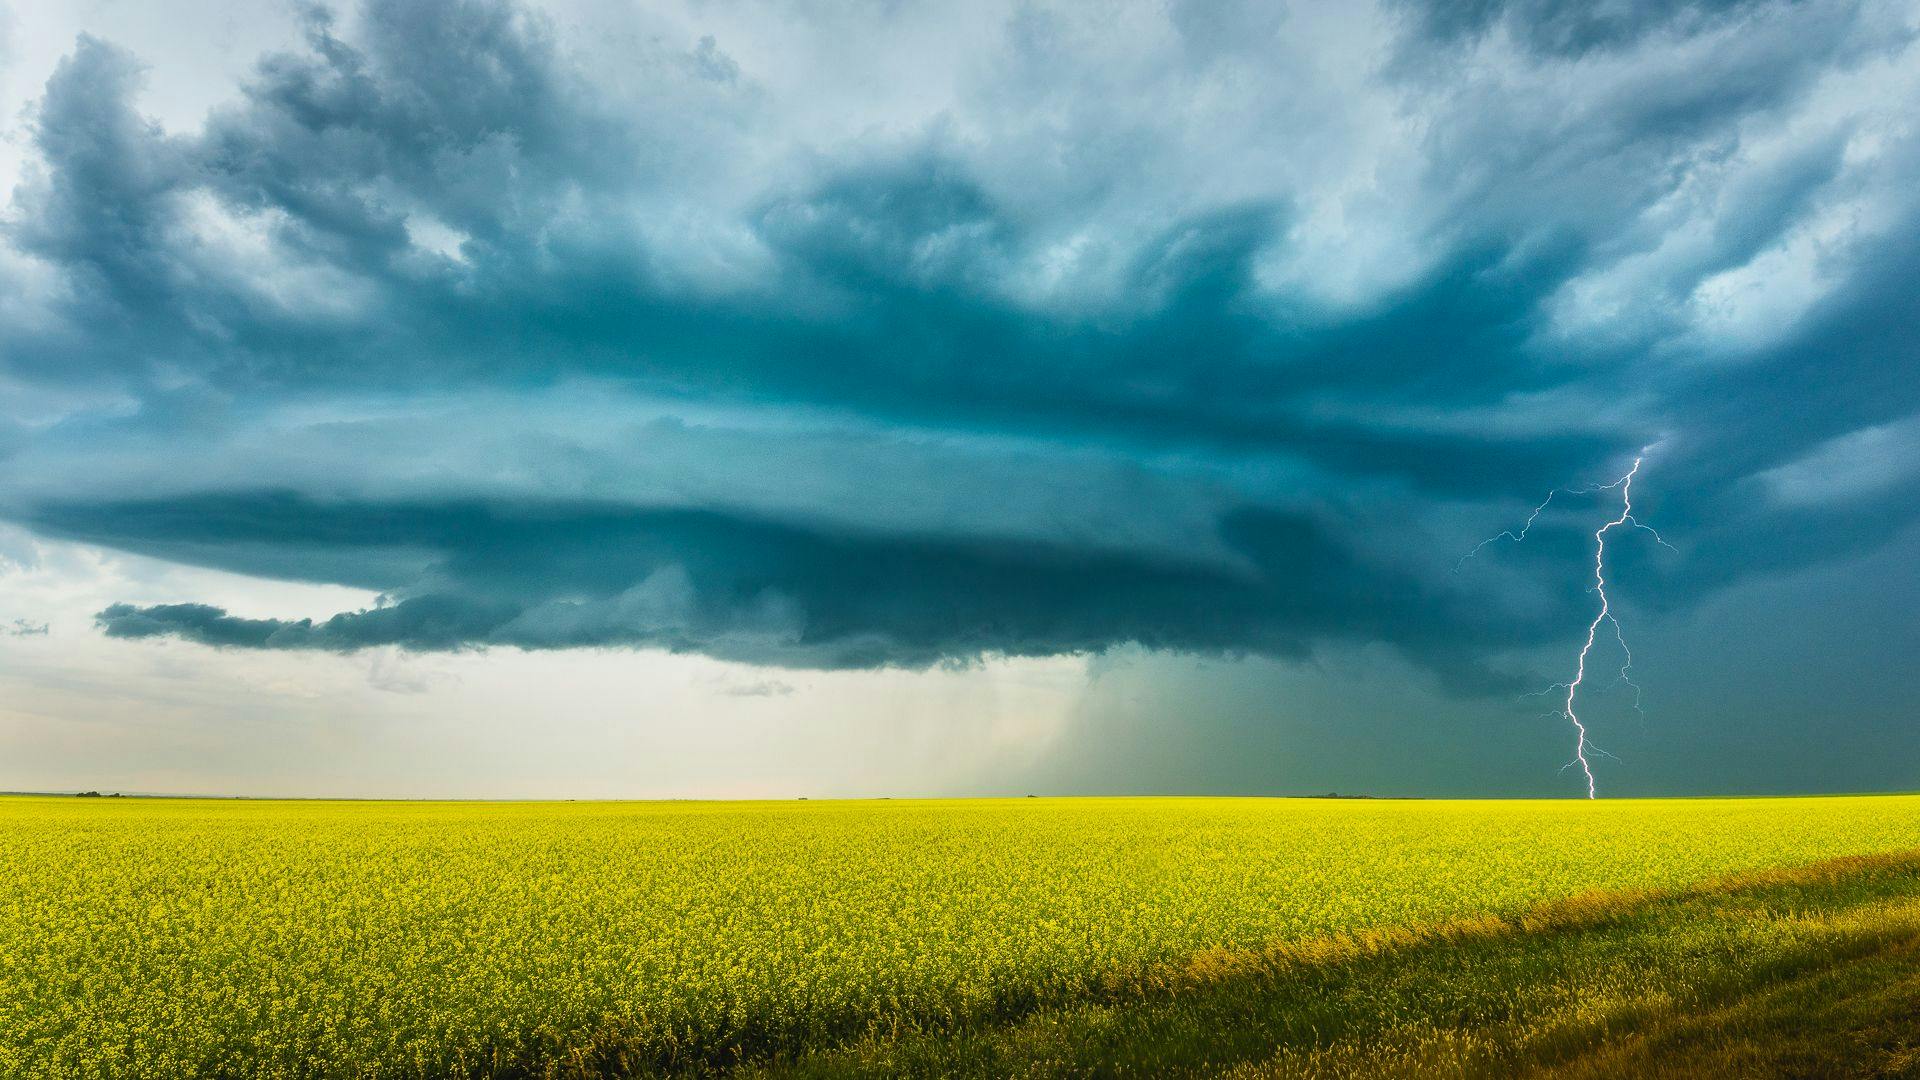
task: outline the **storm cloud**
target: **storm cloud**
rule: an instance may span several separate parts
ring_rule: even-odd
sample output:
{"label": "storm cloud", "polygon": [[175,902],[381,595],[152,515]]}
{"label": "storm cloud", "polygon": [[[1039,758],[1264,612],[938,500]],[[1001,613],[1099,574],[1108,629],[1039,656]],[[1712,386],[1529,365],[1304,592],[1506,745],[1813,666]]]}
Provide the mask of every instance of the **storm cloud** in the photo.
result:
{"label": "storm cloud", "polygon": [[[1623,554],[1653,604],[1681,610],[1737,583],[1874,552],[1913,525],[1920,465],[1903,447],[1920,411],[1914,280],[1920,272],[1920,79],[1912,5],[1859,2],[1315,6],[1137,5],[1111,16],[1072,7],[842,10],[785,39],[782,12],[709,30],[645,15],[590,33],[565,9],[372,1],[306,13],[302,42],[266,56],[198,126],[165,127],[141,112],[142,58],[125,44],[81,36],[47,81],[24,131],[30,152],[0,233],[0,516],[40,533],[243,574],[364,588],[370,604],[323,619],[236,615],[194,597],[98,614],[110,637],[170,636],[235,649],[659,648],[788,667],[914,666],[1115,648],[1303,657],[1321,642],[1385,643],[1457,687],[1493,686],[1482,658],[1532,639],[1585,598],[1562,569],[1592,526],[1550,513],[1533,548],[1460,576],[1454,562],[1558,485],[1605,479],[1645,452],[1644,499],[1681,551]],[[883,43],[928,51],[928,65],[845,67]]]}

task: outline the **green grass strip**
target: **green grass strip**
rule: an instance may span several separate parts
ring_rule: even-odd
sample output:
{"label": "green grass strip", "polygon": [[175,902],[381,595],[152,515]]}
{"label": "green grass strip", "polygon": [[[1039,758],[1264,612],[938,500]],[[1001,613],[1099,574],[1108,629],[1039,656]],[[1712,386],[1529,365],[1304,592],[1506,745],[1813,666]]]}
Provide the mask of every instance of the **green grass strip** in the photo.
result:
{"label": "green grass strip", "polygon": [[[1628,892],[1583,894],[1512,918],[1496,917],[1195,957],[1187,962],[1114,977],[1083,1001],[1041,1010],[1013,1023],[865,1040],[838,1050],[754,1064],[748,1074],[810,1077],[983,1076],[1501,1077],[1532,1074],[1603,1077],[1825,1076],[1920,1076],[1920,970],[1920,851],[1756,873],[1672,893]],[[579,1072],[621,1071],[616,1056],[570,1064]]]}

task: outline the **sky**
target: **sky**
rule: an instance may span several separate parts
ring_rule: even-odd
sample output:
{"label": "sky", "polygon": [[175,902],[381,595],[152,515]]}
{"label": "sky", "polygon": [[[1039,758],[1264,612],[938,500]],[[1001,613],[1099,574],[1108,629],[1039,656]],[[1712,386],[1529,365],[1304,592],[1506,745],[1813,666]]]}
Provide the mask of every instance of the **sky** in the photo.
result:
{"label": "sky", "polygon": [[1920,789],[1913,661],[1920,639],[1920,3],[1824,0],[1189,3],[407,2],[0,2],[0,788],[258,795],[561,798],[1129,793],[1584,796],[1560,699],[1597,606],[1592,549],[1635,459],[1633,528],[1608,534],[1607,593],[1633,660],[1603,626],[1579,700],[1602,797]]}

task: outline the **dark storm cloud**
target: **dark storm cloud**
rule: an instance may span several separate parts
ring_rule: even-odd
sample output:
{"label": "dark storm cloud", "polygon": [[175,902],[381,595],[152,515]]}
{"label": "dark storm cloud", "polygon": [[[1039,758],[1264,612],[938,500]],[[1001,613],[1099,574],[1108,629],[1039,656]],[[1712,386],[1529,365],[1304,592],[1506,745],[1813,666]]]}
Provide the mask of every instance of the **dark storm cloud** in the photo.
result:
{"label": "dark storm cloud", "polygon": [[[1093,429],[1110,437],[1308,443],[1317,435],[1286,408],[1302,391],[1345,388],[1442,403],[1488,399],[1545,381],[1518,350],[1537,300],[1577,267],[1567,250],[1517,254],[1503,238],[1481,238],[1363,317],[1332,326],[1256,292],[1253,264],[1288,226],[1281,204],[1200,209],[1143,235],[1120,269],[1119,304],[1092,317],[1020,304],[998,288],[1034,240],[937,137],[844,163],[824,163],[746,209],[746,222],[772,274],[720,295],[679,294],[654,267],[666,254],[608,227],[622,200],[674,181],[636,147],[645,137],[595,115],[560,71],[549,43],[496,6],[374,5],[358,51],[315,25],[310,55],[266,60],[241,105],[217,114],[198,139],[169,138],[141,121],[131,105],[135,60],[108,45],[86,39],[50,82],[37,135],[49,175],[21,197],[20,246],[68,271],[67,338],[18,343],[54,377],[151,379],[187,363],[212,384],[241,391],[537,379],[583,370],[705,392],[819,402],[942,422]],[[267,304],[249,280],[213,263],[190,231],[195,198],[236,216],[261,215],[301,294]],[[422,214],[461,235],[459,259],[431,258],[409,243],[409,224]],[[364,298],[354,312],[324,313],[343,294]]]}
{"label": "dark storm cloud", "polygon": [[1594,51],[1627,47],[1651,34],[1700,31],[1764,5],[1756,0],[1627,0],[1604,3],[1582,3],[1575,0],[1416,0],[1399,5],[1412,14],[1422,36],[1450,46],[1502,29],[1529,50],[1560,57],[1574,57]]}
{"label": "dark storm cloud", "polygon": [[178,502],[53,508],[35,523],[49,534],[114,542],[174,558],[286,542],[328,549],[338,564],[369,554],[364,578],[382,575],[381,552],[397,545],[434,553],[426,573],[382,580],[383,604],[319,621],[240,618],[204,604],[111,607],[99,615],[100,626],[115,637],[176,636],[216,646],[347,651],[381,644],[427,650],[498,644],[528,649],[649,646],[769,664],[819,667],[920,666],[987,655],[1046,655],[1102,649],[1120,640],[1166,649],[1299,655],[1316,639],[1371,640],[1390,635],[1424,658],[1460,658],[1450,638],[1475,618],[1388,567],[1365,565],[1309,521],[1251,509],[1233,514],[1221,526],[1231,563],[1036,543],[972,541],[952,536],[869,536],[697,511],[650,511],[583,505],[322,505],[297,497],[227,497]]}
{"label": "dark storm cloud", "polygon": [[[351,19],[313,13],[303,48],[263,58],[236,97],[192,131],[165,131],[140,116],[136,56],[84,37],[49,79],[33,123],[36,168],[16,192],[4,235],[39,306],[0,325],[8,378],[106,404],[0,423],[0,512],[41,531],[182,562],[381,592],[381,605],[317,621],[241,617],[195,602],[106,609],[106,632],[256,649],[654,646],[788,665],[859,666],[1099,650],[1130,641],[1165,649],[1300,655],[1320,640],[1387,641],[1460,683],[1485,680],[1465,658],[1519,640],[1551,612],[1510,610],[1442,573],[1481,530],[1553,485],[1603,477],[1640,447],[1660,443],[1648,487],[1687,554],[1655,565],[1666,604],[1883,541],[1910,520],[1905,480],[1832,505],[1783,505],[1765,478],[1850,433],[1920,412],[1911,297],[1920,210],[1905,192],[1915,137],[1870,100],[1914,33],[1901,9],[1853,3],[1399,6],[1398,33],[1349,58],[1379,107],[1331,121],[1290,100],[1315,88],[1269,58],[1296,20],[1175,11],[1155,60],[1080,61],[1069,13],[1036,8],[1009,22],[988,82],[912,128],[808,137],[722,41],[648,39],[614,80],[561,42],[561,27],[504,3],[370,2]],[[519,413],[584,379],[615,409],[628,400],[748,413],[730,455],[673,473],[639,443],[559,423],[530,435]],[[874,458],[846,458],[841,484],[740,495],[835,425],[902,430],[902,450],[966,444],[885,491],[850,495]],[[488,457],[461,447],[370,451],[359,416],[472,399],[477,424],[540,451]],[[1132,483],[1145,542],[1115,533],[1048,457],[1126,461],[1099,474],[1107,507]],[[1059,492],[986,522],[961,495],[1022,474]],[[1808,300],[1750,298],[1771,277],[1752,268],[1798,243]],[[246,460],[253,472],[154,469],[147,447],[182,461]],[[951,514],[894,505],[906,486],[955,495]],[[1256,95],[1206,131],[1189,113],[1233,93]],[[1187,473],[1206,476],[1206,504],[1174,496]],[[1584,534],[1546,521],[1543,556]],[[642,496],[619,485],[646,469],[671,475]],[[1560,605],[1582,602],[1576,584],[1541,586]],[[1126,78],[1140,105],[1098,85]],[[1357,239],[1325,242],[1330,217]]]}

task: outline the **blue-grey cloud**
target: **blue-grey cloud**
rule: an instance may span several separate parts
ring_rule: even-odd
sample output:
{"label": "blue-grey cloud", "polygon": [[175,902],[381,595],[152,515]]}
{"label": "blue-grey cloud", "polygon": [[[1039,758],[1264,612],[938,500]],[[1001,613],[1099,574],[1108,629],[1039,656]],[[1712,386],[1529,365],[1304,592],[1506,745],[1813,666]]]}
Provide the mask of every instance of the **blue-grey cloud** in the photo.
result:
{"label": "blue-grey cloud", "polygon": [[[775,665],[823,667],[930,664],[989,655],[1043,655],[1100,650],[1124,641],[1165,649],[1302,655],[1315,639],[1370,640],[1390,636],[1426,657],[1450,655],[1460,679],[1483,674],[1458,649],[1453,635],[1477,619],[1389,566],[1369,566],[1341,548],[1311,521],[1255,511],[1233,513],[1221,526],[1230,561],[1015,541],[990,542],[947,536],[870,536],[699,511],[663,511],[587,505],[323,504],[285,495],[49,508],[35,524],[50,534],[115,543],[171,558],[196,561],[198,552],[297,547],[303,562],[344,568],[367,556],[358,573],[328,572],[379,584],[385,600],[376,606],[318,621],[245,618],[196,603],[107,608],[98,623],[115,637],[177,636],[215,646],[345,651],[387,645],[428,650],[499,644],[528,649],[647,646]],[[397,547],[431,552],[430,566],[418,575],[386,577],[386,552]]]}
{"label": "blue-grey cloud", "polygon": [[140,58],[88,36],[57,66],[33,115],[34,167],[14,194],[3,236],[27,304],[0,308],[4,378],[73,405],[0,417],[0,514],[40,531],[197,565],[368,589],[380,603],[325,619],[241,618],[196,600],[102,611],[105,632],[248,649],[659,647],[783,665],[858,666],[1147,647],[1299,656],[1323,641],[1387,642],[1461,685],[1490,685],[1474,658],[1524,640],[1584,596],[1549,570],[1583,538],[1578,522],[1549,520],[1503,584],[1446,575],[1457,552],[1556,483],[1595,478],[1656,444],[1646,488],[1684,552],[1634,567],[1676,609],[1734,583],[1874,549],[1910,523],[1915,477],[1890,464],[1846,500],[1806,499],[1806,471],[1827,446],[1920,415],[1911,285],[1920,256],[1915,131],[1890,117],[1883,95],[1914,96],[1911,8],[1869,2],[1393,5],[1356,25],[1337,94],[1269,59],[1293,27],[1332,13],[1176,9],[1142,15],[1124,49],[1096,58],[1071,9],[1030,8],[1008,19],[942,111],[812,135],[721,36],[654,37],[615,80],[538,13],[493,0],[431,5],[372,0],[350,13],[312,12],[302,47],[269,57],[195,130],[164,130],[139,112]]}
{"label": "blue-grey cloud", "polygon": [[1450,46],[1501,31],[1528,49],[1553,56],[1571,57],[1598,50],[1620,49],[1656,33],[1695,33],[1718,26],[1764,5],[1748,0],[1641,0],[1601,5],[1570,3],[1559,0],[1477,0],[1459,3],[1409,3],[1402,5],[1413,17],[1422,37]]}

